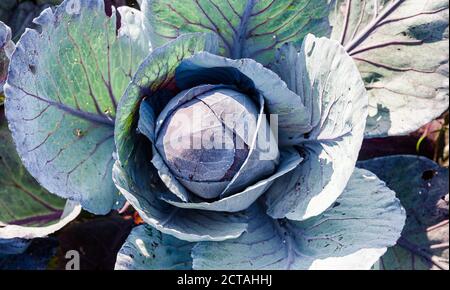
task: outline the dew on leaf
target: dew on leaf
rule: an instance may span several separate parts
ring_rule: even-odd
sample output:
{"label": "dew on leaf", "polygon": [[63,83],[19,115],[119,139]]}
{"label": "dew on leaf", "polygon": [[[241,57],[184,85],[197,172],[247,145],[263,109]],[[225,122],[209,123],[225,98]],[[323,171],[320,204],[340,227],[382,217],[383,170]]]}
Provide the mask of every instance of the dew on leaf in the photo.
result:
{"label": "dew on leaf", "polygon": [[85,134],[85,132],[78,128],[74,130],[74,135],[79,138],[82,138]]}

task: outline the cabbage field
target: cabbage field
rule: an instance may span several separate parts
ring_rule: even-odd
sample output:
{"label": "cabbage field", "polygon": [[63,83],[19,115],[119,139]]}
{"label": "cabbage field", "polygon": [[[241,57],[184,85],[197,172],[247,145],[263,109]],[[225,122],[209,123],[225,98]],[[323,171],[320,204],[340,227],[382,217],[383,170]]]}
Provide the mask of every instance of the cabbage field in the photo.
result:
{"label": "cabbage field", "polygon": [[[0,0],[0,270],[330,270],[449,270],[449,37],[449,4],[447,0],[86,0]],[[228,284],[272,284],[271,277],[225,277]],[[178,285],[214,285],[210,277],[192,277],[179,275]]]}

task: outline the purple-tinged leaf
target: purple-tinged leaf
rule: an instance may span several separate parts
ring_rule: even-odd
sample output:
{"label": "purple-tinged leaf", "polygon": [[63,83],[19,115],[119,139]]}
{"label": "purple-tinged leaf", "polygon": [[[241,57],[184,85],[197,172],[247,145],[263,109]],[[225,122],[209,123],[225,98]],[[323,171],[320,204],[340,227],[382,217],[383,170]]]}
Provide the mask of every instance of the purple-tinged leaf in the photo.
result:
{"label": "purple-tinged leaf", "polygon": [[362,79],[353,61],[336,41],[324,38],[317,38],[309,34],[303,43],[301,50],[295,53],[287,46],[282,48],[280,57],[285,58],[276,65],[281,69],[287,70],[289,63],[296,65],[284,76],[289,76],[288,85],[298,93],[311,115],[312,130],[304,135],[298,146],[305,160],[295,169],[274,182],[272,186],[265,195],[268,208],[268,214],[274,218],[281,218],[285,217],[295,220],[303,220],[319,214],[329,207],[343,191],[353,171],[362,142],[367,114],[367,96]]}
{"label": "purple-tinged leaf", "polygon": [[191,0],[181,1],[159,0],[143,0],[142,9],[151,22],[153,30],[152,41],[153,46],[160,46],[169,40],[173,39],[184,33],[191,32],[212,32],[218,35],[221,41],[222,55],[235,59],[244,58],[253,58],[265,65],[273,62],[276,49],[286,42],[293,42],[299,45],[306,34],[311,33],[319,36],[327,35],[329,31],[328,17],[329,7],[328,1],[322,0],[295,0],[291,1],[265,0],[260,1],[252,0]]}
{"label": "purple-tinged leaf", "polygon": [[[113,178],[116,186],[136,210],[144,221],[161,232],[189,241],[210,240],[222,240],[236,238],[245,231],[247,219],[241,214],[234,214],[202,211],[177,208],[160,199],[160,196],[164,193],[170,194],[169,190],[164,184],[151,162],[152,156],[150,139],[144,135],[138,133],[140,104],[143,99],[150,105],[155,113],[159,114],[170,98],[181,92],[175,82],[175,71],[182,61],[201,51],[216,53],[218,45],[217,39],[213,34],[203,33],[195,33],[193,34],[186,34],[154,50],[144,61],[128,87],[119,105],[115,131],[115,137],[118,159],[113,168]],[[148,131],[144,129],[142,133]]]}
{"label": "purple-tinged leaf", "polygon": [[314,269],[369,269],[379,258],[386,251],[386,247],[393,246],[399,237],[405,221],[405,213],[394,193],[372,173],[366,170],[356,169],[353,174],[344,192],[330,208],[320,215],[302,222],[283,219],[273,219],[266,214],[264,209],[255,204],[249,211],[249,223],[248,230],[237,239],[220,242],[202,242],[194,246],[192,253],[194,269]]}
{"label": "purple-tinged leaf", "polygon": [[191,270],[192,266],[191,249],[196,244],[176,239],[169,235],[164,234],[154,229],[147,225],[142,225],[133,229],[131,233],[117,255],[117,259],[114,270]]}
{"label": "purple-tinged leaf", "polygon": [[11,59],[10,72],[5,89],[6,97],[6,113],[20,157],[29,171],[47,190],[58,195],[81,203],[86,210],[99,214],[105,214],[118,203],[119,194],[112,181],[111,172],[113,163],[114,137],[114,119],[117,104],[137,67],[150,50],[146,22],[140,11],[126,7],[118,8],[121,18],[120,29],[116,30],[117,22],[119,18],[114,10],[110,18],[106,15],[103,0],[90,1],[86,0],[74,1],[67,0],[53,11],[47,8],[34,22],[40,26],[39,30],[27,30],[21,38]]}
{"label": "purple-tinged leaf", "polygon": [[449,84],[448,80],[449,66],[448,32],[449,2],[445,0],[426,1],[422,0],[363,0],[359,1],[345,0],[337,0],[334,11],[329,17],[333,29],[331,37],[341,42],[357,63],[368,90],[370,107],[366,136],[371,137],[394,135],[404,135],[416,130],[437,117],[448,108],[449,94]]}
{"label": "purple-tinged leaf", "polygon": [[238,212],[246,209],[252,205],[261,195],[263,195],[274,181],[293,170],[299,165],[302,159],[296,150],[287,150],[281,152],[280,164],[275,172],[270,176],[255,183],[241,191],[215,201],[207,202],[208,201],[185,202],[181,202],[170,197],[162,197],[163,200],[180,208],[195,209],[224,212]]}
{"label": "purple-tinged leaf", "polygon": [[379,262],[379,268],[392,270],[397,269],[406,270],[449,269],[449,182],[449,173],[448,168],[443,168],[427,158],[409,155],[397,155],[386,157],[376,158],[358,163],[359,167],[365,168],[377,174],[380,179],[384,180],[389,187],[394,190],[406,210],[407,216],[406,225],[396,246],[389,249]]}
{"label": "purple-tinged leaf", "polygon": [[52,233],[58,230],[78,216],[81,210],[80,206],[73,202],[67,202],[63,199],[52,195],[39,185],[27,171],[23,165],[17,153],[2,110],[0,112],[0,240],[18,238],[29,239],[37,237],[43,237]]}

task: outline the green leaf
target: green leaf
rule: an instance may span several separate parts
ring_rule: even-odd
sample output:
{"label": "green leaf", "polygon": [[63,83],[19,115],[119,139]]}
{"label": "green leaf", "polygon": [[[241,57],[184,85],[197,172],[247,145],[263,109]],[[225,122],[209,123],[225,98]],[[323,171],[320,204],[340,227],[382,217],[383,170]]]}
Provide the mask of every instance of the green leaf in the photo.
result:
{"label": "green leaf", "polygon": [[81,210],[80,206],[69,202],[67,206],[65,200],[51,194],[41,187],[26,170],[16,152],[15,147],[2,110],[0,113],[0,239],[25,238],[43,237],[58,230],[77,216]]}
{"label": "green leaf", "polygon": [[337,0],[330,19],[333,29],[331,37],[341,42],[349,53],[356,61],[365,81],[369,94],[370,110],[366,135],[370,137],[394,135],[404,135],[416,130],[437,117],[448,108],[449,94],[448,75],[449,71],[448,24],[449,2],[445,0],[424,1],[420,0],[365,0],[361,1]]}
{"label": "green leaf", "polygon": [[383,157],[360,162],[358,166],[371,170],[386,182],[388,186],[396,192],[406,210],[407,216],[406,225],[396,246],[389,249],[387,253],[383,256],[379,264],[382,269],[399,269],[406,270],[415,269],[419,270],[430,269],[449,269],[449,228],[448,217],[449,209],[448,198],[449,172],[448,168],[443,168],[431,160],[418,156],[399,155],[395,156]]}
{"label": "green leaf", "polygon": [[154,229],[147,225],[142,225],[133,229],[127,240],[118,253],[115,268],[117,270],[159,270],[163,269],[168,270],[188,270],[192,269],[192,264],[191,251],[194,243],[179,240],[169,235],[164,234]]}
{"label": "green leaf", "polygon": [[266,214],[264,209],[256,205],[249,211],[249,225],[247,231],[237,239],[220,242],[200,242],[193,249],[192,253],[194,269],[347,269],[369,269],[389,247],[395,244],[404,225],[405,213],[394,193],[372,173],[366,170],[356,169],[351,178],[344,192],[330,208],[322,214],[301,222],[284,219],[273,219]]}
{"label": "green leaf", "polygon": [[183,33],[192,32],[213,32],[218,35],[221,40],[221,55],[236,59],[243,58],[252,58],[266,65],[272,62],[277,48],[286,42],[293,42],[299,45],[308,32],[319,36],[328,34],[329,28],[327,17],[329,6],[326,0],[300,0],[286,1],[264,0],[260,1],[250,0],[191,0],[181,1],[159,0],[151,0],[142,2],[142,9],[151,22],[153,30],[152,41],[153,46],[160,46],[169,40],[175,38]]}
{"label": "green leaf", "polygon": [[21,38],[12,57],[9,77],[5,86],[6,100],[6,113],[19,154],[30,173],[49,191],[63,197],[80,202],[86,210],[99,214],[105,214],[118,203],[119,194],[113,183],[111,174],[113,162],[114,138],[114,120],[117,102],[124,92],[138,66],[150,50],[144,17],[139,11],[126,7],[119,8],[121,23],[117,31],[117,15],[114,10],[110,18],[105,13],[105,8],[102,0],[89,1],[85,0],[75,1],[67,0],[54,11],[47,9],[34,21],[41,26],[41,30],[27,30]]}

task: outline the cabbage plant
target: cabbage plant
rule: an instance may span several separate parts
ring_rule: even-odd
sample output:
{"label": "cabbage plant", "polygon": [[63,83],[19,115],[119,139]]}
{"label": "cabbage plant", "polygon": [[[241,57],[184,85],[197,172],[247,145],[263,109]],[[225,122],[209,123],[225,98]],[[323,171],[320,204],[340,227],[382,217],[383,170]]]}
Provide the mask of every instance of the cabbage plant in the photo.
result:
{"label": "cabbage plant", "polygon": [[[404,212],[394,194],[372,173],[354,167],[363,136],[367,111],[367,94],[360,75],[353,61],[336,41],[307,35],[299,52],[283,46],[278,66],[281,71],[290,70],[295,62],[297,93],[289,89],[277,74],[252,59],[231,59],[219,55],[218,39],[207,34],[186,34],[152,52],[140,67],[119,104],[115,132],[118,159],[113,169],[113,179],[123,195],[136,209],[145,222],[161,232],[195,244],[191,251],[194,269],[226,268],[254,268],[297,269],[330,267],[326,258],[338,256],[351,261],[333,261],[333,267],[356,267],[369,268],[389,246],[394,245],[404,224]],[[184,143],[221,135],[222,129],[234,137],[229,149],[192,149]],[[277,116],[278,142],[272,145],[270,133],[259,128],[268,122],[267,113]],[[248,130],[240,130],[236,122],[249,123]],[[151,238],[155,235],[144,231],[143,236]],[[237,146],[241,137],[245,146]],[[188,135],[178,143],[172,141]],[[226,118],[228,112],[233,112],[232,117]],[[196,117],[207,121],[197,121]]]}
{"label": "cabbage plant", "polygon": [[[55,9],[46,9],[34,21],[41,29],[25,30],[12,57],[5,89],[7,119],[19,154],[30,173],[50,192],[78,202],[91,213],[103,214],[122,206],[125,200],[134,207],[147,225],[135,228],[118,256],[116,269],[192,268],[197,269],[313,269],[328,268],[369,269],[389,247],[396,244],[405,222],[405,212],[392,190],[372,172],[355,167],[363,138],[409,133],[448,108],[448,49],[444,47],[448,33],[448,3],[444,1],[395,0],[377,1],[233,1],[141,1],[141,11],[127,7],[113,8],[99,0],[67,0]],[[399,96],[404,100],[401,106],[391,100]],[[153,260],[148,252],[164,253]],[[431,50],[437,53],[426,57],[422,53]]]}

